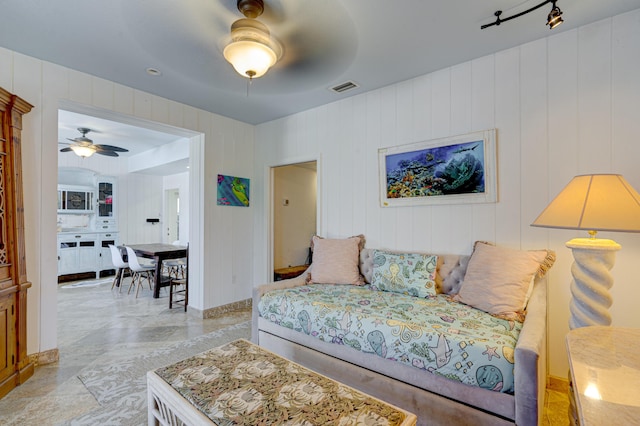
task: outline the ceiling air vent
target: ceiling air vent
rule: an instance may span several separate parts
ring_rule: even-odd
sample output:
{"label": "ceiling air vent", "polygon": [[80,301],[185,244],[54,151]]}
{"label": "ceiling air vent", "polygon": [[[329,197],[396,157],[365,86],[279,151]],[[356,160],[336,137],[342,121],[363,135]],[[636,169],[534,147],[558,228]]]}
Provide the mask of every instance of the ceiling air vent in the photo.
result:
{"label": "ceiling air vent", "polygon": [[335,86],[330,89],[331,90],[337,93],[342,93],[349,90],[359,87],[356,83],[351,81],[346,82]]}

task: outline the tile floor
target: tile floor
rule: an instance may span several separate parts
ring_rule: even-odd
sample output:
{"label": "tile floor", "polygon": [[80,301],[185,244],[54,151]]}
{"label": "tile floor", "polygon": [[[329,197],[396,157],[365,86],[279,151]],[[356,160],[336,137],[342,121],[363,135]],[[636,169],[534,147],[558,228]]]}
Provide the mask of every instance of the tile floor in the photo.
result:
{"label": "tile floor", "polygon": [[[34,376],[0,400],[0,425],[55,425],[98,407],[96,401],[77,378],[77,374],[99,356],[113,352],[114,357],[133,356],[150,351],[167,344],[189,339],[236,323],[249,320],[251,314],[249,310],[233,313],[214,319],[200,319],[186,313],[180,308],[168,309],[168,296],[163,288],[160,299],[152,299],[151,289],[146,289],[136,298],[134,293],[126,294],[127,282],[121,292],[111,289],[111,282],[106,282],[96,286],[83,286],[72,288],[58,288],[58,345],[60,362],[37,367]],[[568,425],[568,401],[566,393],[548,390],[543,425]]]}

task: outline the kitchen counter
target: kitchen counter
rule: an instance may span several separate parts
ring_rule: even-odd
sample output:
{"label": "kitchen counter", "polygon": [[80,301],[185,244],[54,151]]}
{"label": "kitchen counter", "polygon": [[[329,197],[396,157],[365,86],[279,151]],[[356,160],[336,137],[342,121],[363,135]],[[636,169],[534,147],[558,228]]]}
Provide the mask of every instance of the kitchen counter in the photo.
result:
{"label": "kitchen counter", "polygon": [[91,230],[87,230],[73,229],[74,230],[67,229],[63,229],[56,232],[59,234],[88,234],[103,233],[104,231]]}

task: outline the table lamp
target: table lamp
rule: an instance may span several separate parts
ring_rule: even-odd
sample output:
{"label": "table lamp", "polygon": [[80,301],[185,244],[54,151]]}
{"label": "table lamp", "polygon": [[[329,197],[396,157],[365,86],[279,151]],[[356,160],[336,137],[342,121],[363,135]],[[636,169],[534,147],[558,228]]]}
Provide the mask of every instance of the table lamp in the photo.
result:
{"label": "table lamp", "polygon": [[587,326],[600,325],[607,326],[611,324],[611,316],[608,311],[613,301],[609,291],[613,284],[613,278],[610,271],[615,261],[615,253],[622,247],[613,240],[596,238],[597,231],[640,232],[640,194],[619,174],[593,174],[576,176],[569,183],[551,202],[533,222],[531,226],[564,229],[587,230],[591,238],[575,238],[565,244],[573,251],[574,261],[571,270],[573,278],[571,285],[572,299],[570,303],[570,329]]}

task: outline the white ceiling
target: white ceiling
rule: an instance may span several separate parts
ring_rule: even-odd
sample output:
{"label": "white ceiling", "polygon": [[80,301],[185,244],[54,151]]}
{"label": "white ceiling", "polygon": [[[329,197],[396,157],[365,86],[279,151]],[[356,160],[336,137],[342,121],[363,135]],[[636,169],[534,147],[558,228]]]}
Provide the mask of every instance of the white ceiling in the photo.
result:
{"label": "white ceiling", "polygon": [[[265,0],[265,13],[259,18],[284,45],[284,57],[265,76],[254,81],[247,96],[247,79],[238,75],[224,59],[221,52],[233,21],[242,17],[236,7],[236,0],[0,0],[3,20],[0,29],[0,46],[248,123],[257,124],[440,69],[640,7],[640,0],[558,0],[557,4],[564,12],[565,23],[551,32],[545,24],[550,4],[517,19],[483,30],[479,26],[493,21],[496,9],[504,10],[503,17],[520,12],[541,2],[534,0]],[[340,96],[327,89],[349,80],[361,86]],[[163,75],[150,77],[145,70],[150,67],[158,69]]]}
{"label": "white ceiling", "polygon": [[[70,139],[82,136],[77,128],[87,128],[92,130],[86,136],[92,140],[95,145],[112,145],[130,150],[126,152],[119,152],[120,161],[127,161],[128,158],[173,142],[184,143],[187,151],[189,140],[183,135],[148,128],[153,126],[142,127],[138,124],[129,124],[122,121],[118,121],[117,117],[112,120],[81,113],[60,109],[58,113],[58,142],[59,148],[65,148],[71,143]],[[186,172],[189,163],[188,158],[174,161],[155,167],[136,171],[140,173],[162,176],[166,176]],[[76,155],[72,152],[66,152],[58,155]]]}
{"label": "white ceiling", "polygon": [[[0,0],[3,21],[0,27],[0,46],[247,123],[261,123],[457,64],[640,7],[640,0],[556,0],[563,12],[564,24],[551,31],[545,24],[551,4],[513,20],[481,31],[480,26],[494,21],[495,10],[503,10],[503,18],[537,5],[541,0],[265,0],[265,13],[259,18],[284,45],[284,56],[264,77],[257,79],[248,87],[248,80],[238,75],[221,55],[232,22],[242,17],[236,7],[236,0]],[[328,88],[347,81],[355,81],[360,87],[341,94],[334,93]],[[64,120],[60,127],[70,128],[99,126]],[[117,133],[116,128],[94,135],[97,142]],[[162,75],[150,76],[146,68],[156,68]],[[142,136],[129,135],[128,140],[143,140]],[[61,130],[61,138],[77,136],[65,133]]]}
{"label": "white ceiling", "polygon": [[58,123],[58,140],[61,147],[72,142],[67,139],[73,139],[81,135],[77,128],[87,128],[92,130],[87,135],[95,144],[119,146],[128,149],[129,153],[119,153],[126,158],[181,139],[181,137],[167,133],[148,129],[116,121],[99,118],[92,116],[64,110],[59,110]]}

